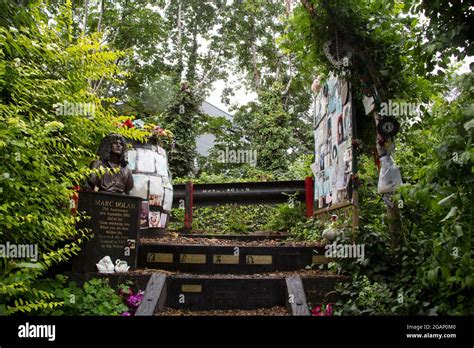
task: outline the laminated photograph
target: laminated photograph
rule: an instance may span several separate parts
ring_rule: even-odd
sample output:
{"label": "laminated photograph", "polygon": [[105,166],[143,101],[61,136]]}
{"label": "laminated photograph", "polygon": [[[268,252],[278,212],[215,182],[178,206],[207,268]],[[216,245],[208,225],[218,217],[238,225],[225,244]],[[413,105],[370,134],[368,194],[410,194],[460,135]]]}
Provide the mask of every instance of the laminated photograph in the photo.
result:
{"label": "laminated photograph", "polygon": [[142,201],[141,205],[140,216],[140,228],[148,228],[149,226],[149,220],[148,222],[149,216],[149,209],[148,202],[146,201]]}
{"label": "laminated photograph", "polygon": [[160,222],[160,212],[154,211],[150,211],[149,214],[149,227],[152,228],[159,228]]}
{"label": "laminated photograph", "polygon": [[159,222],[159,228],[165,228],[166,226],[168,214],[164,213],[161,213],[160,219]]}
{"label": "laminated photograph", "polygon": [[143,149],[139,148],[138,150],[137,148],[137,171],[141,173],[155,173],[156,169],[155,168],[155,152],[149,149]]}
{"label": "laminated photograph", "polygon": [[164,210],[166,211],[170,211],[172,206],[173,198],[173,191],[167,188],[165,188],[163,207]]}
{"label": "laminated photograph", "polygon": [[171,190],[173,189],[173,186],[168,176],[163,176],[165,177],[161,177],[162,181],[163,188]]}
{"label": "laminated photograph", "polygon": [[140,197],[146,200],[148,197],[149,177],[145,175],[141,174],[133,174],[134,184],[134,186],[130,192],[130,195]]}
{"label": "laminated photograph", "polygon": [[158,175],[167,176],[168,174],[168,170],[167,159],[165,155],[159,153],[155,153],[155,162],[156,172]]}
{"label": "laminated photograph", "polygon": [[132,149],[130,150],[128,150],[126,155],[126,159],[128,163],[128,166],[130,170],[135,171],[136,169],[136,162],[137,154],[136,150]]}
{"label": "laminated photograph", "polygon": [[149,194],[148,198],[149,200],[149,204],[152,206],[162,206],[163,202],[164,191],[161,177],[155,176],[150,176],[149,179],[150,184],[149,185]]}

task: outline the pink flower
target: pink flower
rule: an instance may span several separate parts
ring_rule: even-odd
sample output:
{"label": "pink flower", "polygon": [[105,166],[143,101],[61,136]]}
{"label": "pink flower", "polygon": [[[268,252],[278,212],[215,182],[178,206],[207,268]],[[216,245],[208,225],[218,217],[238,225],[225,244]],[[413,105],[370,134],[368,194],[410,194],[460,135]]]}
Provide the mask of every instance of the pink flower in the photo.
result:
{"label": "pink flower", "polygon": [[311,309],[311,314],[314,316],[320,316],[322,315],[321,310],[321,306],[316,306]]}
{"label": "pink flower", "polygon": [[133,294],[128,297],[127,301],[127,305],[131,308],[137,308],[140,304],[143,298],[143,293],[141,292],[134,295]]}
{"label": "pink flower", "polygon": [[124,312],[120,315],[123,316],[131,316],[130,312],[126,311],[128,312]]}
{"label": "pink flower", "polygon": [[332,316],[333,314],[333,309],[331,304],[329,304],[331,303],[327,304],[326,309],[326,315],[328,316]]}
{"label": "pink flower", "polygon": [[329,303],[326,305],[323,304],[319,306],[315,306],[312,308],[310,310],[312,316],[332,316],[333,314],[333,308],[331,303]]}

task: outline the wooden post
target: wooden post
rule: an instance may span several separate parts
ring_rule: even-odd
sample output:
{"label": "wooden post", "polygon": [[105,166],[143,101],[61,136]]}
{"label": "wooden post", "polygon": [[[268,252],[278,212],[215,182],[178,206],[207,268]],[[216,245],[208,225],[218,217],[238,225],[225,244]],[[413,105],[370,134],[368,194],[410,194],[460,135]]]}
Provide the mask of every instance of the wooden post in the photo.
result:
{"label": "wooden post", "polygon": [[[388,201],[386,204],[388,223],[388,227],[391,235],[392,243],[392,251],[396,256],[395,251],[401,236],[401,218],[399,209],[395,202],[393,202],[391,195],[387,195]],[[385,91],[379,78],[378,77],[377,72],[370,60],[362,51],[359,51],[359,55],[363,62],[367,62],[365,65],[373,85],[378,95],[380,102],[387,102]],[[387,155],[387,150],[379,143],[384,138],[376,131],[376,147],[378,158]],[[372,112],[376,129],[381,117],[376,107]]]}
{"label": "wooden post", "polygon": [[153,316],[155,311],[157,308],[160,312],[165,308],[166,295],[166,291],[165,287],[166,281],[166,275],[158,273],[153,273],[148,282],[147,287],[144,294],[143,299],[138,308],[134,316]]}
{"label": "wooden post", "polygon": [[293,316],[309,316],[310,312],[307,303],[302,280],[300,276],[285,277],[286,285],[286,294],[287,296],[286,301],[286,305],[289,310]]}

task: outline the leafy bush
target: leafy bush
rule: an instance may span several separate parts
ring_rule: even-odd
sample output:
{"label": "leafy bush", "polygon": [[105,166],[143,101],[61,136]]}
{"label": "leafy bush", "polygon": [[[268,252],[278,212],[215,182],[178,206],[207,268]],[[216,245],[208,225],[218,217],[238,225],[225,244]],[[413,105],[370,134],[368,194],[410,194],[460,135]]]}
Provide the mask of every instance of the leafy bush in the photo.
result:
{"label": "leafy bush", "polygon": [[337,288],[341,295],[350,297],[346,302],[338,301],[336,308],[336,314],[353,315],[361,315],[365,314],[378,315],[385,315],[390,312],[390,308],[396,303],[393,292],[388,287],[385,283],[371,282],[366,275],[359,278],[354,278],[350,286],[346,285],[346,286],[338,284]]}
{"label": "leafy bush", "polygon": [[[262,231],[267,223],[269,216],[274,208],[270,206],[258,205],[241,206],[237,205],[223,205],[214,207],[197,207],[193,208],[193,230],[200,231],[204,231],[207,233],[233,233],[244,234],[253,231]],[[184,209],[174,208],[171,213],[173,218],[168,228],[171,230],[179,230],[183,228],[184,220]]]}
{"label": "leafy bush", "polygon": [[[38,247],[39,260],[35,263],[19,259],[0,259],[0,314],[51,308],[57,305],[48,293],[34,289],[34,281],[52,265],[66,260],[78,252],[80,243],[90,235],[85,231],[75,229],[76,223],[81,217],[71,215],[69,204],[74,186],[80,185],[90,172],[88,165],[95,156],[96,147],[102,137],[112,131],[121,132],[128,137],[135,137],[135,131],[113,126],[120,120],[110,110],[104,107],[111,99],[100,98],[93,92],[89,82],[104,79],[117,81],[116,75],[122,73],[116,66],[116,62],[125,53],[113,51],[100,44],[101,36],[94,35],[73,39],[71,34],[72,10],[70,0],[62,4],[54,21],[50,20],[42,2],[32,2],[28,5],[18,6],[11,2],[0,1],[0,225],[0,243],[33,244]],[[68,107],[60,113],[57,108],[66,101],[70,103],[89,103],[95,110],[89,114]]]}
{"label": "leafy bush", "polygon": [[293,227],[299,223],[306,221],[305,212],[305,204],[300,203],[288,202],[290,203],[279,204],[273,212],[269,217],[268,223],[266,224],[266,228],[273,231],[283,231],[287,232]]}
{"label": "leafy bush", "polygon": [[[41,280],[36,283],[37,288],[50,293],[54,296],[54,300],[63,304],[53,309],[40,311],[32,314],[51,315],[86,315],[109,316],[119,315],[129,310],[124,303],[122,297],[117,294],[117,291],[110,287],[108,279],[104,279],[94,278],[84,283],[82,288],[77,286],[75,282],[70,281],[64,276],[59,275],[52,279]],[[129,290],[129,285],[120,285],[118,289]]]}
{"label": "leafy bush", "polygon": [[[353,276],[353,282],[340,289],[344,299],[339,303],[342,314],[384,314],[415,315],[420,314],[465,315],[474,313],[474,302],[471,295],[474,285],[474,267],[472,245],[472,200],[473,182],[472,111],[470,104],[472,97],[472,73],[460,79],[460,96],[451,102],[438,98],[430,114],[425,115],[422,124],[416,124],[407,129],[397,159],[404,170],[405,183],[400,189],[395,201],[400,207],[403,221],[401,238],[396,249],[392,251],[390,247],[390,237],[386,223],[383,219],[383,205],[377,197],[375,168],[367,157],[362,157],[360,178],[364,181],[361,190],[361,228],[357,235],[357,242],[365,245],[365,261],[357,264],[351,260],[338,260],[343,270]],[[339,242],[350,243],[352,235],[341,236]],[[381,300],[379,292],[386,293]],[[361,294],[362,288],[368,290]]]}
{"label": "leafy bush", "polygon": [[289,230],[290,237],[293,239],[314,242],[320,242],[325,239],[321,235],[325,225],[324,222],[313,217],[313,218],[297,221]]}

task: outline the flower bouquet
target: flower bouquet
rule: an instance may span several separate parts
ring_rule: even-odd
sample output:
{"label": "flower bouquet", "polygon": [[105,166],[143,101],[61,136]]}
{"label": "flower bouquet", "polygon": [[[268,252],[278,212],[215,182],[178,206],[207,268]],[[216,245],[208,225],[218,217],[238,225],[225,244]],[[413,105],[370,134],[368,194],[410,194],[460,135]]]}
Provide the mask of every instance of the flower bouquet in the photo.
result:
{"label": "flower bouquet", "polygon": [[173,142],[173,133],[170,131],[160,127],[159,125],[151,124],[145,124],[143,128],[149,133],[149,142],[153,144],[158,145],[163,148],[169,150]]}
{"label": "flower bouquet", "polygon": [[329,304],[323,304],[311,307],[309,307],[311,315],[314,316],[332,316],[333,314],[333,308],[331,303],[327,303]]}

